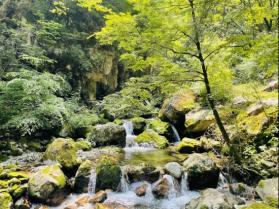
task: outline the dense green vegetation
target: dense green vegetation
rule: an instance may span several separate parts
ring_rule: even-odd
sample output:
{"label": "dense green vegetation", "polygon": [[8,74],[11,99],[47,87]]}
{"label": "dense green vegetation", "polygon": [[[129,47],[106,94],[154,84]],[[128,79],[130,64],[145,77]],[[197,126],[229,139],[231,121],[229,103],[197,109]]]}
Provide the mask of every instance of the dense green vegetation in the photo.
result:
{"label": "dense green vegetation", "polygon": [[[95,198],[86,201],[101,209],[107,206],[101,202],[108,197],[106,189],[123,192],[123,182],[133,183],[141,181],[152,183],[152,193],[155,199],[171,199],[167,194],[170,186],[169,177],[160,177],[162,173],[172,176],[180,185],[187,181],[187,190],[201,190],[198,198],[180,207],[185,209],[204,208],[232,208],[237,205],[241,208],[278,208],[277,188],[278,174],[278,2],[274,0],[206,0],[23,0],[0,0],[0,209],[12,209],[23,198],[29,203],[36,201],[47,205],[59,205],[70,192],[83,193],[92,189],[91,181],[95,174],[94,192],[100,191]],[[227,190],[220,190],[221,173],[228,181]],[[147,186],[143,185],[134,191],[139,197],[147,191]],[[238,201],[240,197],[251,203],[245,205]],[[216,198],[215,203],[208,201],[213,194]],[[70,185],[66,178],[74,179]]]}

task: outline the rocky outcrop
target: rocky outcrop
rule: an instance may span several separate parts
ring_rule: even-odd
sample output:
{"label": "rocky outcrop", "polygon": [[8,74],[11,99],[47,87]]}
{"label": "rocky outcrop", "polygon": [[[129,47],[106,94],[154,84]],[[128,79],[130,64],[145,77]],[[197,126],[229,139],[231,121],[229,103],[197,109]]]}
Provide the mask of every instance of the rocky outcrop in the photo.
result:
{"label": "rocky outcrop", "polygon": [[123,126],[117,125],[113,123],[106,123],[108,124],[94,126],[91,131],[87,138],[91,143],[94,147],[105,146],[111,145],[115,145],[121,147],[125,147],[126,139],[125,141],[126,135],[126,134],[125,130]]}
{"label": "rocky outcrop", "polygon": [[202,133],[206,131],[215,121],[212,111],[204,109],[200,110],[194,110],[190,112],[185,115],[185,126],[188,133]]}
{"label": "rocky outcrop", "polygon": [[158,133],[151,129],[148,129],[142,133],[135,138],[135,141],[139,144],[148,144],[150,147],[150,145],[156,148],[166,148],[164,147],[168,146],[168,141],[165,136],[162,136],[158,134]]}
{"label": "rocky outcrop", "polygon": [[256,191],[257,193],[264,202],[272,206],[277,208],[278,206],[278,178],[271,178],[273,179],[261,180],[256,188]]}
{"label": "rocky outcrop", "polygon": [[196,99],[194,93],[188,90],[180,90],[170,98],[164,101],[164,103],[161,110],[160,111],[160,118],[162,118],[162,119],[170,122],[177,127],[184,123],[185,119],[184,117],[187,112],[188,112],[196,106],[195,101]]}
{"label": "rocky outcrop", "polygon": [[92,170],[94,166],[94,163],[91,161],[87,160],[83,162],[78,169],[77,172],[75,176],[74,185],[74,191],[77,193],[87,193],[88,191],[88,186]]}
{"label": "rocky outcrop", "polygon": [[189,155],[189,157],[183,163],[184,170],[187,172],[188,176],[189,187],[191,190],[209,188],[209,187],[214,188],[216,187],[218,182],[219,176],[219,170],[215,163],[206,155],[204,154],[200,154],[196,153]]}
{"label": "rocky outcrop", "polygon": [[64,170],[71,173],[75,171],[79,163],[78,164],[77,157],[77,148],[75,143],[72,139],[68,138],[56,138],[52,143],[48,145],[47,149],[44,154],[43,157],[44,160],[49,160],[58,162],[62,167],[63,169]]}
{"label": "rocky outcrop", "polygon": [[239,204],[242,202],[229,193],[227,192],[222,191],[222,192],[215,189],[210,188],[203,191],[202,192],[200,197],[196,199],[191,200],[187,205],[186,203],[185,209],[234,209],[234,205]]}
{"label": "rocky outcrop", "polygon": [[54,165],[46,166],[42,168],[36,173],[31,177],[28,183],[28,188],[29,196],[33,199],[37,201],[51,205],[59,205],[65,198],[68,192],[67,185],[67,178],[64,174],[57,163]]}

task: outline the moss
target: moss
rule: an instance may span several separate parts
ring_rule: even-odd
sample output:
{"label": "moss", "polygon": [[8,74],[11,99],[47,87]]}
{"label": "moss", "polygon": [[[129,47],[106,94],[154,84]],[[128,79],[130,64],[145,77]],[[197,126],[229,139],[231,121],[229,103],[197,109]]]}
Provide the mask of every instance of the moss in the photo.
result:
{"label": "moss", "polygon": [[168,133],[169,129],[169,123],[161,121],[162,120],[156,119],[152,119],[148,121],[148,128],[152,129],[153,130],[159,134],[164,135],[166,135]]}
{"label": "moss", "polygon": [[0,189],[4,189],[8,188],[8,182],[3,180],[0,180]]}
{"label": "moss", "polygon": [[148,129],[136,137],[135,141],[140,144],[143,143],[147,143],[153,145],[158,148],[164,148],[168,146],[168,142],[166,138],[166,137],[160,135],[154,131],[149,129]]}
{"label": "moss", "polygon": [[103,160],[103,163],[99,165],[98,166],[96,170],[97,171],[97,175],[96,188],[99,192],[99,190],[111,189],[115,191],[117,189],[120,182],[121,176],[121,170],[119,166],[117,165],[113,165],[109,162],[108,161],[104,162]]}
{"label": "moss", "polygon": [[269,205],[273,207],[277,207],[278,205],[278,197],[267,196],[265,199],[265,202]]}
{"label": "moss", "polygon": [[253,203],[246,207],[242,207],[241,209],[275,209],[275,208],[266,204],[259,202],[255,202],[257,203]]}
{"label": "moss", "polygon": [[13,172],[9,172],[8,175],[9,178],[17,178],[22,179],[20,178],[28,179],[30,177],[30,173],[23,171],[15,171]]}
{"label": "moss", "polygon": [[78,140],[80,141],[76,141],[75,145],[78,150],[88,151],[91,150],[92,147],[90,142],[85,140]]}
{"label": "moss", "polygon": [[198,151],[199,150],[201,145],[199,141],[194,139],[187,138],[183,138],[179,144],[178,144],[176,148],[178,152],[183,153],[191,153],[195,151]]}
{"label": "moss", "polygon": [[11,195],[9,193],[3,192],[4,193],[0,193],[0,203],[1,209],[11,209],[12,201],[13,201]]}
{"label": "moss", "polygon": [[27,190],[27,186],[28,188],[27,184],[23,185],[13,185],[10,191],[11,195],[12,193],[13,198],[17,199],[23,195]]}

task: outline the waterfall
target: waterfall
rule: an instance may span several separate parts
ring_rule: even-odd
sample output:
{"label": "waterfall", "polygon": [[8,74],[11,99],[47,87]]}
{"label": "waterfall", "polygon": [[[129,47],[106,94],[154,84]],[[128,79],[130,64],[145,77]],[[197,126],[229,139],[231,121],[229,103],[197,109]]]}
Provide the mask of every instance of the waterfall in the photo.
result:
{"label": "waterfall", "polygon": [[96,185],[96,181],[97,175],[95,169],[92,169],[91,172],[88,185],[88,193],[91,194],[95,194]]}
{"label": "waterfall", "polygon": [[120,187],[120,191],[123,192],[128,192],[129,190],[129,181],[126,173],[124,169],[122,167],[121,170],[121,176]]}
{"label": "waterfall", "polygon": [[181,178],[180,189],[181,194],[185,194],[189,191],[188,176],[187,172],[184,172]]}
{"label": "waterfall", "polygon": [[126,147],[138,147],[138,145],[135,141],[136,136],[134,135],[133,130],[133,123],[130,121],[125,121],[127,120],[123,121],[123,127],[125,128],[126,136]]}
{"label": "waterfall", "polygon": [[219,177],[218,183],[217,187],[220,188],[226,188],[228,185],[228,181],[224,175],[223,176],[222,172],[220,172]]}
{"label": "waterfall", "polygon": [[174,135],[175,141],[175,142],[179,142],[181,140],[178,132],[174,125],[171,124],[171,127]]}
{"label": "waterfall", "polygon": [[167,179],[168,182],[170,187],[168,193],[167,199],[172,199],[176,197],[178,193],[176,188],[177,188],[176,186],[176,182],[174,181],[176,181],[174,177],[170,175],[165,174],[164,176],[163,174],[163,178]]}

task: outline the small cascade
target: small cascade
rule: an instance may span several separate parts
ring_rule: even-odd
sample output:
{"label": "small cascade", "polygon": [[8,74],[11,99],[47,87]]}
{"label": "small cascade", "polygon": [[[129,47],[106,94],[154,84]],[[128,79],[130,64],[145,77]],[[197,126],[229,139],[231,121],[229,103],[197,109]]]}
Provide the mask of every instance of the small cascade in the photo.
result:
{"label": "small cascade", "polygon": [[170,175],[165,174],[164,176],[163,174],[163,178],[167,179],[168,182],[170,187],[168,193],[167,199],[170,199],[168,200],[175,198],[178,194],[176,183],[175,181],[176,181],[174,177]]}
{"label": "small cascade", "polygon": [[218,183],[217,187],[220,188],[226,188],[227,187],[229,182],[228,181],[224,175],[223,176],[222,172],[220,172],[219,177]]}
{"label": "small cascade", "polygon": [[125,193],[126,192],[130,191],[129,190],[129,181],[126,173],[124,169],[122,167],[121,169],[121,175],[122,173],[121,177],[120,186],[120,191]]}
{"label": "small cascade", "polygon": [[89,177],[88,192],[90,194],[95,194],[96,184],[96,180],[97,176],[96,171],[97,170],[93,169],[91,171],[90,179]]}
{"label": "small cascade", "polygon": [[174,136],[175,141],[173,142],[180,142],[181,139],[177,130],[174,125],[171,124],[171,126]]}
{"label": "small cascade", "polygon": [[188,176],[187,172],[184,172],[181,179],[180,187],[180,191],[182,195],[187,193],[188,192],[189,192]]}
{"label": "small cascade", "polygon": [[123,121],[123,127],[125,128],[126,136],[126,147],[138,147],[138,145],[135,141],[136,136],[134,135],[133,130],[133,123],[130,121],[125,121],[127,120]]}

